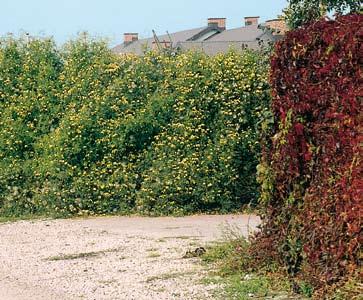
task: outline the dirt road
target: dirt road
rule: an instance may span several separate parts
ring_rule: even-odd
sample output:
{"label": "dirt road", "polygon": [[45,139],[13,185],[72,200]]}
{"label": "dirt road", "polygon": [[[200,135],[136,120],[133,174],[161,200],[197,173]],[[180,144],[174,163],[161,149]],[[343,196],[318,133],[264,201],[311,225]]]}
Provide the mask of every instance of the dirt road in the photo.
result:
{"label": "dirt road", "polygon": [[182,258],[187,250],[191,250],[222,238],[223,232],[231,228],[236,229],[245,235],[259,224],[259,218],[252,216],[240,215],[228,216],[196,216],[180,218],[162,218],[116,217],[62,220],[28,221],[0,224],[0,300],[68,300],[79,299],[110,300],[135,299],[139,300],[166,299],[214,299],[212,295],[217,286],[205,285],[200,282],[206,272],[198,258]]}

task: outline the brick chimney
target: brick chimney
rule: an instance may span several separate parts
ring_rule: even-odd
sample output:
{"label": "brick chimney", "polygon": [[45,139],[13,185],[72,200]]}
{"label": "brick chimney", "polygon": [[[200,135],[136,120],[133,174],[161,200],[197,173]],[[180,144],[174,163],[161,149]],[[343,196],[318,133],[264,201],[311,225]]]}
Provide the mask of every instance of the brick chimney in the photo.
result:
{"label": "brick chimney", "polygon": [[208,26],[211,27],[216,27],[221,30],[223,31],[226,30],[226,18],[208,18]]}
{"label": "brick chimney", "polygon": [[127,45],[133,42],[138,40],[138,33],[124,33],[124,44]]}
{"label": "brick chimney", "polygon": [[271,30],[273,35],[284,35],[288,30],[288,28],[285,21],[281,19],[273,19],[265,22],[265,26]]}
{"label": "brick chimney", "polygon": [[254,25],[258,25],[259,23],[259,18],[261,17],[257,16],[255,17],[247,17],[243,18],[245,19],[245,26]]}

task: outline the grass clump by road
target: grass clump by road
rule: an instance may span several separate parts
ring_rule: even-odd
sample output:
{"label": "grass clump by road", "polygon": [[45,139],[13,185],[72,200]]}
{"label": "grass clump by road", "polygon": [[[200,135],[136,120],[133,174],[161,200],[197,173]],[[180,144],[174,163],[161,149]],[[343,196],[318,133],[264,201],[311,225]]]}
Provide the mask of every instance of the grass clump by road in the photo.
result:
{"label": "grass clump by road", "polygon": [[85,259],[93,257],[97,257],[101,255],[103,255],[107,253],[117,252],[122,248],[112,248],[114,249],[109,249],[98,251],[86,252],[71,254],[62,254],[55,256],[50,257],[45,260],[52,261],[57,261],[70,260],[81,259]]}
{"label": "grass clump by road", "polygon": [[151,251],[148,255],[147,257],[150,258],[156,258],[161,256],[161,254],[159,252],[155,251]]}
{"label": "grass clump by road", "polygon": [[41,215],[33,214],[35,215],[29,214],[25,215],[13,216],[0,216],[0,224],[3,223],[13,222],[22,221],[27,221],[42,220],[56,218],[56,216],[52,215]]}
{"label": "grass clump by road", "polygon": [[88,252],[86,253],[68,254],[54,256],[47,259],[49,261],[55,261],[72,260],[86,258],[92,257],[96,257],[100,255],[100,253],[98,252]]}
{"label": "grass clump by road", "polygon": [[252,262],[251,258],[248,254],[249,243],[243,238],[226,241],[228,242],[218,243],[210,246],[206,253],[202,258],[203,262],[211,267],[212,270],[209,275],[204,281],[207,284],[213,283],[218,284],[224,287],[223,295],[214,295],[225,299],[237,299],[241,300],[248,299],[306,299],[311,293],[306,286],[304,290],[300,288],[300,295],[293,293],[294,285],[273,265],[256,271],[252,266]]}
{"label": "grass clump by road", "polygon": [[148,283],[156,281],[165,281],[174,279],[182,277],[194,275],[195,273],[195,271],[185,271],[183,272],[175,272],[167,273],[156,276],[152,276],[146,279],[146,283]]}

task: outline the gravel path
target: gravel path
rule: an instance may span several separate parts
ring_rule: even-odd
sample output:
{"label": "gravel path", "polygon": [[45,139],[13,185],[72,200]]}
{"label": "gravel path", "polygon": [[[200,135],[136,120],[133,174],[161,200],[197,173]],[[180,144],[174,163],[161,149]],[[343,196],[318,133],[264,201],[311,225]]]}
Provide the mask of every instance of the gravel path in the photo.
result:
{"label": "gravel path", "polygon": [[220,239],[225,229],[231,227],[238,230],[245,235],[259,224],[259,220],[256,216],[239,215],[229,216],[196,216],[180,218],[160,218],[118,217],[60,220],[28,221],[0,224],[0,300],[64,300],[83,299],[108,300],[133,299],[137,300],[168,299],[213,299],[212,293],[218,286],[203,285],[200,281],[206,273],[198,258],[182,258],[187,251]]}

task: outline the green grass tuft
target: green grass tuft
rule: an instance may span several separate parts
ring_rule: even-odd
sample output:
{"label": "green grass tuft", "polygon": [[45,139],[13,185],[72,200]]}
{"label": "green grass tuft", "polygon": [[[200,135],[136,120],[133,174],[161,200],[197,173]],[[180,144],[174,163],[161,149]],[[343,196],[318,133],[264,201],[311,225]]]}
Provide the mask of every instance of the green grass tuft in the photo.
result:
{"label": "green grass tuft", "polygon": [[274,266],[265,269],[257,270],[251,268],[251,258],[248,253],[249,244],[246,239],[240,237],[236,239],[221,243],[217,243],[209,247],[206,254],[202,257],[202,261],[207,265],[211,266],[212,270],[207,278],[202,281],[206,284],[218,284],[225,288],[222,292],[218,291],[219,295],[215,295],[217,299],[236,299],[240,300],[251,299],[305,299],[300,295],[294,295],[291,291],[291,285],[287,277],[278,272],[272,272],[269,270],[275,270]]}

